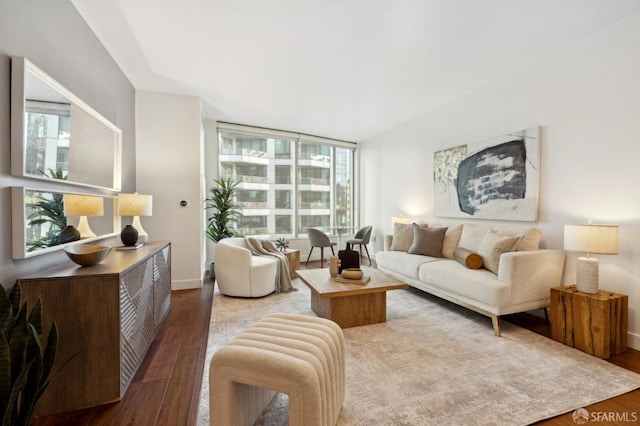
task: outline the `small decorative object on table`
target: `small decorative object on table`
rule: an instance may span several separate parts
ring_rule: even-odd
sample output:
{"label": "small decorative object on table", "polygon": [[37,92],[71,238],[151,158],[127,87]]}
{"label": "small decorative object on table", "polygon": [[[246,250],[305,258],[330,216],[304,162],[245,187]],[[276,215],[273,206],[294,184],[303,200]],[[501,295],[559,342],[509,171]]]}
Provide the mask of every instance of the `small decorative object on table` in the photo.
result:
{"label": "small decorative object on table", "polygon": [[341,273],[335,276],[331,276],[333,280],[340,283],[357,284],[363,285],[368,283],[372,277],[368,276],[365,276],[363,270],[359,268],[346,268],[348,269],[343,269]]}
{"label": "small decorative object on table", "polygon": [[358,280],[362,278],[363,276],[363,272],[361,269],[357,268],[346,268],[348,269],[343,269],[342,273],[342,277],[344,278]]}
{"label": "small decorative object on table", "polygon": [[80,244],[74,244],[64,248],[64,251],[71,260],[81,266],[92,266],[98,264],[107,257],[111,250],[111,247],[103,246]]}
{"label": "small decorative object on table", "polygon": [[339,273],[340,259],[336,256],[332,256],[330,257],[329,258],[329,270],[331,277],[335,278],[338,274]]}
{"label": "small decorative object on table", "polygon": [[283,237],[282,237],[276,240],[276,246],[279,250],[284,252],[285,251],[287,250],[289,246],[289,242]]}

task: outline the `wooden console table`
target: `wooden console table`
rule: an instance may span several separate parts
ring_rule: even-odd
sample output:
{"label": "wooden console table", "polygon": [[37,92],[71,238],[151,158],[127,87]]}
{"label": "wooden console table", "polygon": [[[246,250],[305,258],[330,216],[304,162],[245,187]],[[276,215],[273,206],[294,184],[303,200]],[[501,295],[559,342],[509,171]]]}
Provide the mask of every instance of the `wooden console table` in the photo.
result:
{"label": "wooden console table", "polygon": [[616,293],[601,290],[597,293],[593,294],[576,291],[576,285],[552,288],[550,295],[550,321],[552,338],[558,341],[603,359],[607,359],[623,352],[627,349],[628,307],[628,296]]}
{"label": "wooden console table", "polygon": [[31,308],[39,296],[43,301],[44,330],[48,330],[53,316],[58,326],[58,346],[53,373],[59,370],[44,394],[37,408],[36,415],[40,416],[70,411],[117,401],[123,396],[170,306],[171,286],[170,242],[148,242],[138,250],[118,251],[114,248],[102,263],[89,267],[81,267],[70,261],[37,274],[18,279],[22,289],[22,299],[28,301]]}

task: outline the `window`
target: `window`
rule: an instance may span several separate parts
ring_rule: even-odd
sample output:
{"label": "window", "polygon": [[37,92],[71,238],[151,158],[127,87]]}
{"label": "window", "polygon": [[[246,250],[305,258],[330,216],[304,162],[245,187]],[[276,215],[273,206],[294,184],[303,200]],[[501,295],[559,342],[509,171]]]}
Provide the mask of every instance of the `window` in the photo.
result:
{"label": "window", "polygon": [[26,158],[25,171],[29,174],[41,176],[43,174],[50,175],[51,171],[60,170],[65,177],[68,173],[69,167],[70,115],[70,105],[27,100],[26,109]]}
{"label": "window", "polygon": [[293,237],[306,233],[309,227],[314,227],[330,234],[334,234],[334,227],[355,227],[355,162],[356,144],[286,132],[218,122],[219,148],[219,169],[221,178],[232,178],[239,182],[237,201],[242,208],[243,217],[236,226],[243,235],[257,235],[269,237]]}

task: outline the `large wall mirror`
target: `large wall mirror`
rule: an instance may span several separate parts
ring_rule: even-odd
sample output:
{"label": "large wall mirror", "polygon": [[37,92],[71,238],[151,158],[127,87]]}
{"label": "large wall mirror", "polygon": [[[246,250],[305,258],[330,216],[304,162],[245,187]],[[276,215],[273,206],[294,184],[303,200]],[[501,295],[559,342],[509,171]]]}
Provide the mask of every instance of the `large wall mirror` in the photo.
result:
{"label": "large wall mirror", "polygon": [[121,153],[122,131],[39,68],[24,58],[20,57],[12,57],[11,166],[13,175],[41,179],[56,179],[71,184],[119,191],[121,187]]}
{"label": "large wall mirror", "polygon": [[116,235],[120,225],[116,210],[117,206],[117,196],[93,195],[19,187],[12,187],[12,206],[13,258],[26,258],[58,250],[70,243],[89,242]]}

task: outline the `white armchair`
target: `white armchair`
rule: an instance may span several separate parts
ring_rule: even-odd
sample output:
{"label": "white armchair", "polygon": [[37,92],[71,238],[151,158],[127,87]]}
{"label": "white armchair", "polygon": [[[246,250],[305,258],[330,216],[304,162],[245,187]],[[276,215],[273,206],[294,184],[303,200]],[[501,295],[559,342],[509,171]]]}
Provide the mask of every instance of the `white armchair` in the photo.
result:
{"label": "white armchair", "polygon": [[260,297],[268,295],[276,290],[276,278],[278,263],[276,259],[262,256],[253,256],[248,248],[244,238],[231,237],[221,240],[217,243],[214,258],[216,280],[221,293],[228,296],[251,297]]}

